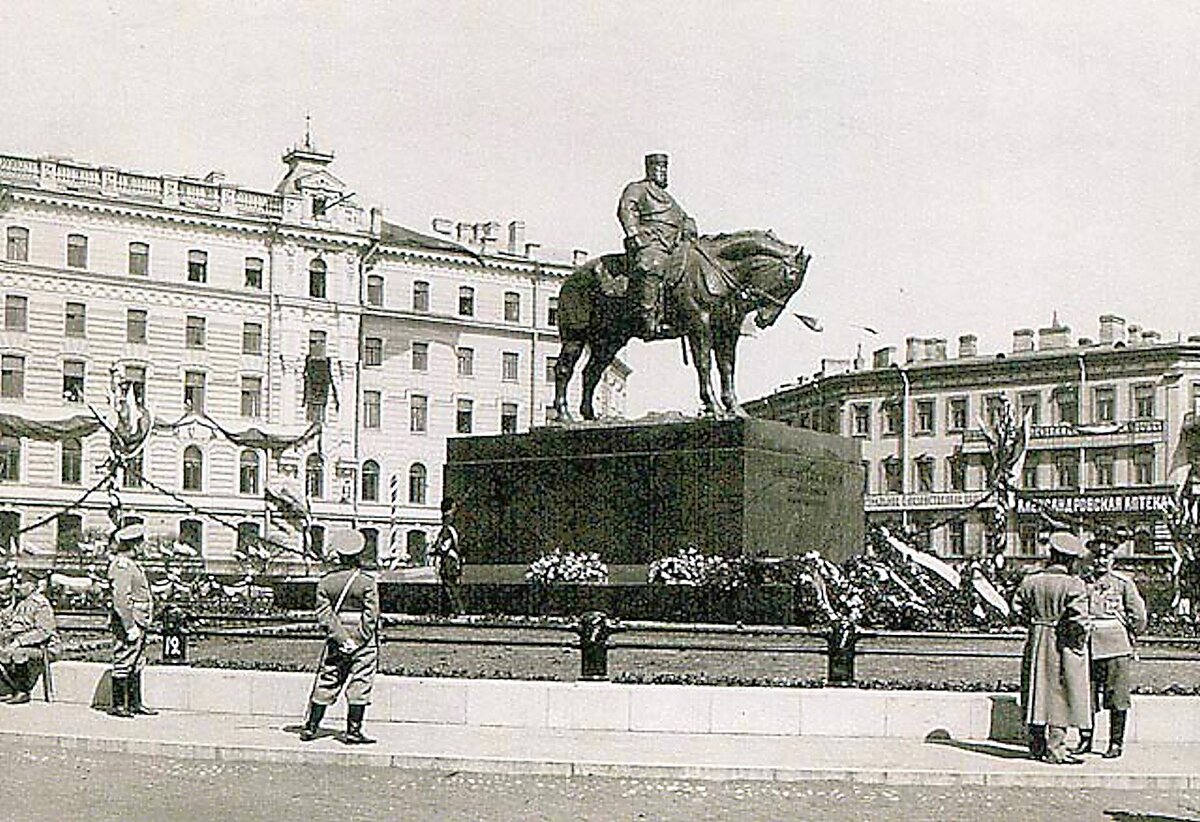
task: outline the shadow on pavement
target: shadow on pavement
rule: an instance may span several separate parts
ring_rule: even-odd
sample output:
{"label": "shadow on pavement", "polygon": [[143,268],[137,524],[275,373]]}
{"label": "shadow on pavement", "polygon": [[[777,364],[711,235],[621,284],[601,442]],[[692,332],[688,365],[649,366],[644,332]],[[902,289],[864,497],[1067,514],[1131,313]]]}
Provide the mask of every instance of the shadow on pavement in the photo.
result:
{"label": "shadow on pavement", "polygon": [[956,740],[946,731],[941,728],[928,733],[924,740],[926,744],[942,745],[998,758],[1009,759],[1026,759],[1034,761],[1027,750],[1008,745],[991,742],[979,742]]}
{"label": "shadow on pavement", "polygon": [[[340,741],[342,737],[342,733],[331,728],[322,727],[318,729],[316,740],[332,737],[336,737]],[[298,735],[304,727],[303,724],[284,725],[280,730],[294,735]]]}
{"label": "shadow on pavement", "polygon": [[1105,815],[1117,822],[1198,822],[1197,817],[1182,817],[1152,813],[1144,813],[1121,810],[1105,810]]}

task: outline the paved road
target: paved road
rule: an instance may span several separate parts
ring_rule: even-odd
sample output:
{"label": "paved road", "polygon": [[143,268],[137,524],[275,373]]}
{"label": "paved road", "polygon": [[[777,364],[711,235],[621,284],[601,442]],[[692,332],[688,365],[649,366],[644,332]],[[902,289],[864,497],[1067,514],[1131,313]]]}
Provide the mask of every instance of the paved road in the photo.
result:
{"label": "paved road", "polygon": [[778,783],[503,776],[328,766],[246,763],[158,758],[65,750],[0,740],[4,775],[0,783],[0,819],[15,822],[86,819],[92,822],[183,820],[371,820],[657,820],[913,820],[1005,820],[1071,822],[1075,820],[1200,820],[1200,792],[1031,789],[1027,788],[893,787],[837,782]]}

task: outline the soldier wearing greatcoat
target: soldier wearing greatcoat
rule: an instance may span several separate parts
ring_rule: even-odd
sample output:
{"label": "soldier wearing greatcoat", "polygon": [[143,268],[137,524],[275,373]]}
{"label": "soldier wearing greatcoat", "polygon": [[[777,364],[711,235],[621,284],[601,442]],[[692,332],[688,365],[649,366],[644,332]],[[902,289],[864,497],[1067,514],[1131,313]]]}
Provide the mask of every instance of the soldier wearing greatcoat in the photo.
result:
{"label": "soldier wearing greatcoat", "polygon": [[[1117,544],[1111,535],[1100,533],[1087,544],[1094,557],[1088,586],[1091,629],[1089,637],[1091,665],[1092,711],[1103,709],[1110,711],[1109,745],[1103,756],[1112,759],[1122,756],[1128,712],[1131,707],[1130,683],[1136,636],[1145,631],[1147,623],[1146,605],[1133,580],[1125,574],[1113,569]],[[1092,730],[1083,730],[1074,753],[1091,753],[1093,740]]]}
{"label": "soldier wearing greatcoat", "polygon": [[348,704],[347,727],[343,740],[346,744],[369,744],[376,741],[365,736],[362,729],[366,708],[370,704],[373,682],[378,666],[379,636],[379,595],[377,581],[360,567],[365,540],[361,532],[348,528],[331,529],[329,542],[337,557],[338,567],[322,577],[317,586],[316,619],[327,638],[321,656],[304,727],[299,735],[303,742],[318,738],[320,723],[328,706],[334,703],[344,687]]}
{"label": "soldier wearing greatcoat", "polygon": [[1092,721],[1089,690],[1087,649],[1088,595],[1084,582],[1076,573],[1076,566],[1085,554],[1084,546],[1072,533],[1060,532],[1050,536],[1050,559],[1046,567],[1027,576],[1020,583],[1013,602],[1013,615],[1028,626],[1021,673],[1021,702],[1029,735],[1031,753],[1035,758],[1058,764],[1077,764],[1083,762],[1066,749],[1066,733],[1069,726],[1090,730]]}
{"label": "soldier wearing greatcoat", "polygon": [[145,653],[146,633],[153,619],[154,603],[148,580],[136,557],[145,537],[144,526],[139,523],[126,526],[113,533],[112,558],[108,570],[111,592],[110,630],[113,635],[112,668],[112,702],[108,712],[115,716],[153,715],[158,713],[142,704],[142,672],[146,663]]}

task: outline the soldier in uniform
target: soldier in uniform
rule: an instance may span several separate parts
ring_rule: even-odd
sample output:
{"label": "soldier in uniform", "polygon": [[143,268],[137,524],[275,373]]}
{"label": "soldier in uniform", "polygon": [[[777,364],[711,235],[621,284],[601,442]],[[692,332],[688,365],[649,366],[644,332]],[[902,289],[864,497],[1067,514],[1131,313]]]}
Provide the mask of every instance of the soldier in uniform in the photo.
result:
{"label": "soldier in uniform", "polygon": [[642,320],[641,336],[649,340],[659,335],[659,295],[672,257],[683,241],[696,238],[696,224],[668,192],[667,154],[654,153],[644,156],[646,178],[627,184],[619,198],[617,215],[625,235],[625,248],[638,284],[637,298]]}
{"label": "soldier in uniform", "polygon": [[50,659],[56,658],[61,648],[55,616],[51,605],[39,589],[39,579],[33,571],[25,569],[19,571],[15,582],[17,599],[4,616],[5,625],[0,641],[0,701],[12,704],[22,704],[30,702],[30,693],[40,671],[42,657],[44,648]]}
{"label": "soldier in uniform", "polygon": [[1013,603],[1013,615],[1028,626],[1021,673],[1021,702],[1029,734],[1031,755],[1055,764],[1080,764],[1082,760],[1072,755],[1065,747],[1067,727],[1072,726],[1091,730],[1091,718],[1087,652],[1088,594],[1083,580],[1075,574],[1075,567],[1085,554],[1084,546],[1072,533],[1060,532],[1049,537],[1050,559],[1046,567],[1028,575],[1019,584]]}
{"label": "soldier in uniform", "polygon": [[334,704],[344,686],[348,705],[346,734],[343,739],[346,744],[370,744],[376,740],[364,736],[362,729],[366,707],[370,704],[373,681],[378,665],[379,595],[377,581],[360,567],[365,540],[361,532],[348,528],[338,528],[330,531],[329,544],[336,554],[338,567],[322,577],[317,586],[316,618],[327,637],[321,656],[304,726],[300,733],[302,742],[318,738],[320,723],[328,706]]}
{"label": "soldier in uniform", "polygon": [[[1102,756],[1111,759],[1122,756],[1127,718],[1131,705],[1130,686],[1135,637],[1147,626],[1147,610],[1143,599],[1131,577],[1113,570],[1117,542],[1110,534],[1100,533],[1087,544],[1094,555],[1088,587],[1092,629],[1090,635],[1092,702],[1093,711],[1104,709],[1110,711],[1109,747]],[[1092,752],[1093,734],[1091,730],[1081,730],[1079,744],[1072,753],[1088,753]]]}
{"label": "soldier in uniform", "polygon": [[435,560],[441,589],[441,602],[444,613],[451,616],[457,615],[464,610],[460,590],[463,562],[458,533],[453,524],[457,510],[457,501],[448,497],[441,502],[442,523],[433,545],[431,553]]}
{"label": "soldier in uniform", "polygon": [[110,629],[113,635],[112,700],[108,713],[120,717],[158,714],[145,706],[142,697],[142,672],[146,664],[145,654],[146,632],[152,621],[154,609],[152,594],[145,574],[136,558],[145,538],[144,525],[135,522],[118,530],[112,536],[112,558],[108,570],[111,593]]}

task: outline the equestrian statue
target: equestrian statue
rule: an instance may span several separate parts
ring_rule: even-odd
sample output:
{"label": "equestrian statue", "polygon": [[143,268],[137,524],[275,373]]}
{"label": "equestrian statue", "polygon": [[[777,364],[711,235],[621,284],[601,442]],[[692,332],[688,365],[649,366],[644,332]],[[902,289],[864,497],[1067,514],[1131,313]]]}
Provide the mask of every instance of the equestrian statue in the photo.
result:
{"label": "equestrian statue", "polygon": [[[618,218],[625,233],[625,254],[606,255],[586,261],[567,276],[559,292],[558,325],[561,347],[555,369],[555,417],[562,423],[570,420],[566,390],[585,346],[588,350],[580,412],[585,419],[594,420],[593,394],[604,371],[629,340],[686,339],[699,380],[699,393],[704,412],[718,418],[747,415],[736,397],[734,382],[736,351],[743,320],[754,311],[756,326],[766,329],[775,322],[794,293],[801,287],[811,255],[775,237],[770,231],[748,230],[709,236],[698,236],[695,224],[667,191],[667,156],[652,153],[645,158],[646,178],[626,185],[618,203]],[[711,360],[715,358],[722,386],[718,398],[711,382]]]}

